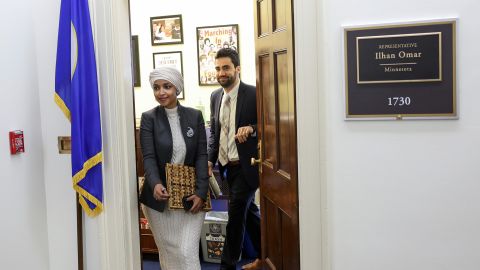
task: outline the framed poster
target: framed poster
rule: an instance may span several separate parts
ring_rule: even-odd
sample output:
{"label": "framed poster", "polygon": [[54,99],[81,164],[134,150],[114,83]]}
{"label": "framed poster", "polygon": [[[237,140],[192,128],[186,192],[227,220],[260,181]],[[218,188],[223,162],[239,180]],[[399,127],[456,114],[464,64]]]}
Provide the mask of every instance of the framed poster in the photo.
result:
{"label": "framed poster", "polygon": [[456,40],[455,36],[456,20],[451,20],[439,21],[360,27],[349,27],[344,29],[345,61],[345,104],[347,120],[359,120],[384,119],[389,120],[433,118],[442,119],[457,119],[456,96]]}
{"label": "framed poster", "polygon": [[138,35],[134,35],[133,37],[132,35],[132,42],[131,46],[132,50],[132,57],[133,77],[134,87],[140,87],[141,85],[140,65],[139,58]]}
{"label": "framed poster", "polygon": [[229,25],[223,25],[213,26],[197,27],[197,45],[198,67],[198,73],[199,85],[203,86],[210,85],[219,85],[216,79],[215,62],[215,56],[217,51],[221,48],[231,48],[239,52],[239,45],[238,24],[233,24]]}
{"label": "framed poster", "polygon": [[168,44],[183,44],[183,36],[182,15],[168,15],[170,16],[165,16],[151,17],[150,20],[151,36],[152,46]]}
{"label": "framed poster", "polygon": [[[153,64],[154,68],[165,67],[167,67],[165,66],[176,68],[183,75],[182,55],[182,51],[173,51],[169,52],[165,52],[153,53]],[[182,101],[185,97],[185,88],[177,98]]]}

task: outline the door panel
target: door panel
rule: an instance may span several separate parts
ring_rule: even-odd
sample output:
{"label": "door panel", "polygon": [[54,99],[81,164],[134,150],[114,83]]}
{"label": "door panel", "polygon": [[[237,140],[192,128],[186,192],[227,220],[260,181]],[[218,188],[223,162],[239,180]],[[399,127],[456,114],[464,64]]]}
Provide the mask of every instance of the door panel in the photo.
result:
{"label": "door panel", "polygon": [[[277,144],[275,139],[276,135],[276,120],[275,109],[276,95],[274,91],[270,91],[263,94],[263,98],[262,102],[264,104],[262,112],[263,122],[263,137],[265,138],[264,151],[264,162],[267,163],[270,168],[273,168],[273,164],[276,164],[277,160]],[[260,72],[262,80],[259,81],[262,89],[268,89],[270,84],[270,59],[268,55],[259,57]]]}
{"label": "door panel", "polygon": [[270,229],[266,231],[266,250],[269,255],[266,259],[266,261],[270,266],[274,266],[278,269],[283,269],[281,268],[282,262],[282,237],[282,233],[281,218],[278,212],[278,208],[275,203],[265,198],[264,204],[266,212],[264,222],[271,225]]}
{"label": "door panel", "polygon": [[272,22],[273,28],[272,26],[273,31],[277,31],[281,28],[285,28],[287,25],[288,20],[287,13],[287,6],[286,0],[272,0],[274,19]]}
{"label": "door panel", "polygon": [[276,85],[273,87],[277,88],[278,96],[277,106],[279,115],[277,124],[278,126],[277,138],[279,146],[279,160],[278,169],[289,178],[291,173],[290,168],[290,160],[291,154],[290,143],[290,128],[291,108],[289,108],[289,100],[290,98],[288,86],[288,69],[284,67],[288,67],[288,56],[287,51],[282,51],[280,52],[275,52],[275,68],[274,72]]}
{"label": "door panel", "polygon": [[256,4],[256,10],[259,12],[256,12],[257,16],[257,23],[258,21],[257,27],[258,31],[257,32],[260,36],[268,33],[268,10],[267,1],[259,0]]}
{"label": "door panel", "polygon": [[255,8],[257,91],[258,136],[263,159],[260,164],[261,168],[260,179],[260,199],[262,218],[262,255],[265,269],[280,269],[291,270],[300,269],[299,256],[298,199],[297,162],[294,73],[294,49],[292,7],[292,0],[256,0]]}

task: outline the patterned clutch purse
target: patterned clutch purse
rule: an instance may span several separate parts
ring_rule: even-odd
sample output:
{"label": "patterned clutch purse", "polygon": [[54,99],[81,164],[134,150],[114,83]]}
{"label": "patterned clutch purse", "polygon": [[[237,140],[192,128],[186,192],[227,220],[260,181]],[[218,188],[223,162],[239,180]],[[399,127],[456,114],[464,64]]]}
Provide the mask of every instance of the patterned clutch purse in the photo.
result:
{"label": "patterned clutch purse", "polygon": [[[185,209],[184,204],[184,198],[191,195],[195,193],[195,183],[196,179],[195,168],[193,167],[183,165],[166,163],[166,170],[167,190],[170,196],[168,203],[170,209]],[[212,208],[211,204],[210,191],[208,191],[207,196],[207,200],[205,203],[203,210],[206,211],[210,211]]]}

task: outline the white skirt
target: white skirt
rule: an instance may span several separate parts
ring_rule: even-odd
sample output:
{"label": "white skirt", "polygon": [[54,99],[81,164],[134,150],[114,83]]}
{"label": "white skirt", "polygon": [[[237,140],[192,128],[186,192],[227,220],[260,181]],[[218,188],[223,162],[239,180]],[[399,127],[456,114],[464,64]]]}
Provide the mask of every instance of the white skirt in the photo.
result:
{"label": "white skirt", "polygon": [[159,253],[159,257],[160,265],[162,270],[201,270],[199,255],[199,247],[201,231],[205,216],[205,212],[201,211],[196,214],[192,214],[183,210],[171,210],[167,209],[163,212],[156,211],[142,204],[142,210],[150,225]]}

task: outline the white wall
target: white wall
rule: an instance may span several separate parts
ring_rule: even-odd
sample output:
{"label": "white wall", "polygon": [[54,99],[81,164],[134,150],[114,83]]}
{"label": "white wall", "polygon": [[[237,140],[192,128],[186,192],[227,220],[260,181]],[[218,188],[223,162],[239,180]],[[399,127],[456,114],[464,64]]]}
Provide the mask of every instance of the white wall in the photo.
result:
{"label": "white wall", "polygon": [[34,67],[38,76],[38,95],[40,104],[41,132],[43,149],[44,183],[46,194],[46,200],[48,232],[48,249],[50,260],[49,270],[77,269],[77,237],[76,214],[76,202],[75,193],[72,187],[70,154],[58,154],[57,136],[70,136],[70,123],[63,114],[53,100],[55,88],[55,68],[58,26],[60,7],[60,0],[37,1],[32,0],[29,8],[33,10],[33,23],[37,63]]}
{"label": "white wall", "polygon": [[[5,140],[0,143],[0,159],[1,179],[5,182],[0,192],[2,220],[0,224],[0,269],[35,269],[61,270],[77,268],[77,241],[75,195],[72,187],[70,155],[59,155],[57,147],[57,136],[70,135],[70,124],[53,101],[58,22],[61,0],[34,1],[8,2],[0,12],[0,29],[5,38],[0,39],[0,60],[3,65],[0,80],[4,89],[0,109],[2,117],[0,125]],[[132,97],[128,21],[128,1],[105,1],[95,1],[95,7],[91,6],[93,29],[96,40],[97,56],[102,113],[102,122],[104,150],[104,201],[105,211],[97,218],[89,218],[84,215],[84,259],[85,269],[140,269],[140,263],[135,175],[133,101]],[[25,133],[26,153],[10,157],[8,145],[8,130],[23,129]]]}
{"label": "white wall", "polygon": [[[409,269],[428,270],[451,269],[472,270],[480,268],[480,198],[479,194],[480,186],[480,148],[478,115],[480,115],[478,83],[479,65],[478,35],[480,2],[468,0],[446,1],[429,1],[407,0],[396,2],[376,0],[334,0],[323,1],[322,12],[317,13],[323,20],[321,41],[321,66],[325,71],[319,101],[325,100],[326,110],[319,116],[326,124],[324,129],[327,162],[321,165],[326,172],[329,239],[331,269],[338,270],[400,270]],[[457,71],[459,120],[375,121],[344,121],[344,101],[343,26],[449,18],[458,16],[457,55]]]}
{"label": "white wall", "polygon": [[[153,52],[182,51],[185,86],[185,100],[180,102],[185,106],[195,107],[201,104],[205,107],[205,118],[209,120],[209,105],[211,92],[220,86],[198,86],[198,71],[196,33],[196,27],[231,24],[238,24],[239,28],[241,68],[241,77],[244,82],[255,85],[255,61],[253,5],[253,1],[226,0],[204,0],[200,1],[180,0],[164,0],[160,1],[148,0],[144,1],[138,0],[130,0],[132,35],[138,35],[139,43],[141,87],[135,88],[135,102],[136,118],[140,117],[141,113],[158,105],[154,98],[148,79],[148,74],[153,68]],[[155,46],[151,46],[150,29],[150,17],[171,15],[182,14],[184,44],[178,44]]]}
{"label": "white wall", "polygon": [[[0,31],[2,35],[0,42],[0,61],[2,68],[0,75],[0,81],[2,85],[2,98],[0,104],[0,115],[2,115],[0,122],[0,177],[2,184],[0,191],[0,211],[2,218],[0,224],[0,269],[49,269],[47,220],[46,215],[46,195],[44,183],[44,172],[41,111],[39,99],[39,76],[37,72],[37,60],[36,39],[34,33],[35,22],[31,6],[36,1],[29,0],[23,1],[9,2],[8,8],[0,8]],[[8,132],[17,129],[24,130],[26,153],[11,156],[9,151]]]}

